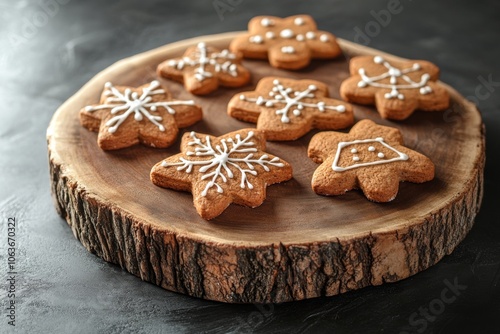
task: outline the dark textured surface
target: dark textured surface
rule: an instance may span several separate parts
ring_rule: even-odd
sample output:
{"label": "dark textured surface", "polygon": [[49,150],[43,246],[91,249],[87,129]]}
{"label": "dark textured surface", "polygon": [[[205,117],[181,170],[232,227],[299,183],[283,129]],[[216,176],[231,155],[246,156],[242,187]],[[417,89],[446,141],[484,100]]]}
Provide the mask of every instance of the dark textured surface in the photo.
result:
{"label": "dark textured surface", "polygon": [[[19,332],[89,333],[102,332],[112,333],[209,332],[320,332],[353,333],[388,332],[430,332],[449,333],[477,331],[488,332],[498,327],[500,308],[500,230],[497,217],[498,187],[499,151],[500,109],[499,22],[500,7],[496,1],[401,1],[400,12],[392,15],[389,24],[378,25],[371,11],[387,10],[388,1],[293,1],[283,2],[236,0],[200,1],[79,1],[58,0],[61,4],[56,8],[53,0],[5,2],[0,3],[0,71],[1,75],[0,144],[0,260],[2,312],[0,331],[12,330],[5,317],[7,256],[6,226],[8,217],[17,218],[17,316],[15,329]],[[200,300],[169,292],[144,282],[88,253],[74,237],[66,223],[57,216],[50,198],[45,138],[45,130],[55,109],[95,74],[119,59],[174,41],[199,35],[244,29],[249,18],[258,14],[289,15],[307,12],[315,17],[320,28],[331,31],[340,37],[360,42],[355,29],[369,29],[370,46],[404,57],[428,59],[439,65],[442,71],[441,78],[466,96],[476,100],[482,112],[487,131],[487,161],[483,207],[471,232],[452,254],[435,266],[404,281],[327,298],[277,305],[228,305]],[[453,292],[443,292],[454,281],[463,287],[453,299]],[[226,10],[220,18],[214,8],[214,3]]]}

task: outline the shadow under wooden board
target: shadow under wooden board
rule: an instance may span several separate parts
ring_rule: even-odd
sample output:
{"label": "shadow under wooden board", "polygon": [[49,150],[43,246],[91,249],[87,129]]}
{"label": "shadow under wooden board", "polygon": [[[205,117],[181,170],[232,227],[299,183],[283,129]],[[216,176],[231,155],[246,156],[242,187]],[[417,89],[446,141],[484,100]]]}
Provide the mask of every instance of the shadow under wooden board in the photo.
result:
{"label": "shadow under wooden board", "polygon": [[200,219],[193,206],[191,194],[160,188],[150,183],[149,174],[154,163],[179,152],[181,132],[190,131],[218,135],[255,125],[238,121],[226,115],[226,106],[231,97],[241,91],[253,90],[258,80],[265,76],[318,79],[328,84],[331,97],[340,99],[339,86],[348,75],[348,58],[357,55],[383,55],[389,60],[398,58],[339,39],[345,56],[332,61],[314,61],[304,70],[291,72],[272,68],[266,61],[243,61],[252,73],[252,83],[239,89],[220,89],[206,97],[192,96],[179,83],[159,79],[178,99],[193,99],[204,108],[204,120],[180,132],[178,141],[168,149],[156,149],[139,146],[106,153],[96,145],[96,135],[79,124],[78,112],[84,106],[98,102],[104,83],[110,81],[117,85],[138,86],[157,78],[155,72],[157,64],[166,59],[180,56],[188,46],[204,41],[210,45],[225,48],[238,33],[227,33],[177,42],[118,62],[99,74],[59,108],[53,118],[47,133],[53,197],[59,212],[72,228],[74,234],[88,250],[107,261],[115,263],[141,278],[170,290],[212,300],[238,303],[290,301],[332,295],[367,286],[397,281],[424,270],[452,251],[471,228],[482,199],[484,159],[484,129],[478,109],[450,87],[451,107],[448,111],[429,113],[418,111],[405,121],[397,122],[382,119],[372,106],[354,106],[356,120],[368,118],[380,124],[396,127],[402,131],[406,145],[430,157],[436,165],[436,178],[425,184],[402,183],[397,197],[392,203],[380,204],[369,202],[358,190],[336,197],[317,196],[310,188],[311,177],[317,166],[307,156],[308,142],[317,130],[293,142],[268,142],[267,151],[278,155],[293,166],[294,178],[288,182],[268,187],[266,202],[254,209],[233,205],[211,222]]}

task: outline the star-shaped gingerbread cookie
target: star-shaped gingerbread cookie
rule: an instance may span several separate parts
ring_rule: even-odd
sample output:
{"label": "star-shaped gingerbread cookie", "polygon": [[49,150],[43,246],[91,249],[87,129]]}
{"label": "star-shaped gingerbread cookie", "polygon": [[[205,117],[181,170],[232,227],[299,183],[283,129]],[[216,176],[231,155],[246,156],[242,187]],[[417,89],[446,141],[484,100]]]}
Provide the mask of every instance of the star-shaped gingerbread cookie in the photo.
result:
{"label": "star-shaped gingerbread cookie", "polygon": [[322,132],[315,135],[309,144],[308,155],[314,161],[321,164],[314,173],[312,180],[312,187],[315,192],[322,195],[340,195],[352,189],[360,188],[369,200],[377,202],[389,202],[397,196],[400,181],[407,181],[417,183],[421,183],[432,180],[434,176],[434,165],[429,158],[404,146],[402,135],[398,129],[378,125],[369,120],[362,120],[353,126],[348,134],[336,132]]}
{"label": "star-shaped gingerbread cookie", "polygon": [[449,96],[447,90],[440,84],[436,82],[439,76],[439,69],[433,64],[427,61],[390,61],[380,56],[359,56],[350,60],[350,77],[343,82],[340,89],[341,95],[345,101],[363,104],[375,104],[378,111],[383,118],[398,120],[403,120],[407,118],[417,109],[425,111],[440,111],[449,107]]}
{"label": "star-shaped gingerbread cookie", "polygon": [[269,59],[270,64],[274,67],[292,70],[300,69],[305,67],[310,63],[311,59],[330,59],[339,56],[342,52],[333,34],[325,31],[319,31],[313,18],[307,15],[298,15],[285,18],[281,18],[272,16],[258,16],[251,19],[248,25],[248,33],[238,37],[231,42],[230,49],[234,52],[242,52],[245,58]]}
{"label": "star-shaped gingerbread cookie", "polygon": [[157,80],[137,88],[120,86],[114,86],[111,82],[106,83],[99,104],[90,105],[83,108],[80,112],[80,121],[82,125],[91,131],[99,132],[98,137],[98,146],[104,150],[115,150],[141,143],[147,146],[162,148],[170,146],[175,140],[179,129],[191,125],[202,119],[202,109],[191,100],[184,101],[180,100],[173,100],[167,90],[161,86]]}
{"label": "star-shaped gingerbread cookie", "polygon": [[270,154],[265,152],[265,138],[263,132],[253,129],[243,129],[217,137],[192,132],[184,134],[181,145],[181,153],[170,157],[156,164],[151,171],[151,180],[157,186],[192,192],[195,207],[200,216],[207,220],[217,217],[232,203],[252,207],[256,207],[262,204],[266,196],[266,186],[292,179],[292,168],[288,163]]}
{"label": "star-shaped gingerbread cookie", "polygon": [[216,90],[219,86],[230,87],[239,87],[248,83],[250,79],[250,73],[246,68],[241,65],[241,54],[237,53],[232,53],[225,49],[221,51],[202,42],[194,46],[187,49],[183,57],[167,60],[159,64],[157,68],[157,72],[159,76],[183,83],[186,89],[193,94],[200,95],[204,95]]}
{"label": "star-shaped gingerbread cookie", "polygon": [[354,121],[351,105],[339,100],[328,98],[328,88],[324,83],[312,80],[296,80],[284,78],[267,77],[260,80],[255,91],[239,93],[232,98],[228,105],[228,114],[237,119],[250,122],[257,123],[257,129],[264,131],[268,140],[282,141],[289,140],[294,140],[304,135],[314,128],[321,129],[341,129],[352,125]]}

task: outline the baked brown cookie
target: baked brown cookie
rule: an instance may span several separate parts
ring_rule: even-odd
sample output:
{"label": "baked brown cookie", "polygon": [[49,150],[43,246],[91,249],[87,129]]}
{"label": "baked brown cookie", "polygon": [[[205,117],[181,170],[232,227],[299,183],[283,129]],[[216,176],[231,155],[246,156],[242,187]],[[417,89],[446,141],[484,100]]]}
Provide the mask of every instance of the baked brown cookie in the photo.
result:
{"label": "baked brown cookie", "polygon": [[167,60],[159,64],[157,68],[157,72],[159,76],[183,83],[186,89],[193,94],[200,95],[204,95],[216,90],[219,86],[230,87],[239,87],[248,83],[250,79],[250,73],[246,68],[241,65],[241,54],[237,53],[232,53],[225,49],[221,50],[208,46],[203,42],[187,49],[183,57]]}
{"label": "baked brown cookie", "polygon": [[309,157],[314,161],[321,164],[314,173],[312,180],[312,187],[315,192],[322,195],[340,195],[352,189],[360,188],[369,200],[377,202],[390,202],[397,196],[400,181],[407,181],[417,183],[421,183],[432,180],[434,176],[434,165],[429,158],[404,146],[402,136],[399,129],[378,125],[369,120],[362,120],[353,126],[348,134],[336,132],[322,132],[315,135],[311,140],[308,150]]}
{"label": "baked brown cookie", "polygon": [[341,95],[345,101],[363,104],[375,104],[378,111],[383,118],[398,120],[403,120],[407,118],[417,109],[428,111],[440,111],[449,107],[449,96],[447,90],[437,82],[439,75],[438,67],[427,61],[418,60],[412,61],[389,61],[380,56],[359,56],[350,60],[350,72],[352,76],[343,82],[340,89]]}
{"label": "baked brown cookie", "polygon": [[298,15],[285,18],[281,18],[272,16],[258,16],[251,19],[248,25],[248,33],[242,35],[234,39],[230,45],[230,49],[234,52],[242,52],[245,58],[269,59],[270,64],[274,67],[292,70],[300,69],[305,67],[310,63],[311,59],[331,59],[339,56],[342,52],[333,34],[325,31],[319,31],[313,18],[307,15]]}
{"label": "baked brown cookie", "polygon": [[289,140],[294,140],[304,135],[314,128],[321,129],[341,129],[352,125],[354,121],[352,108],[350,104],[334,99],[328,98],[328,88],[324,83],[313,80],[297,80],[273,77],[267,77],[260,80],[254,91],[239,93],[232,98],[228,105],[228,114],[237,119],[249,122],[257,123],[257,128],[264,131],[268,140],[282,141]]}
{"label": "baked brown cookie", "polygon": [[232,203],[252,207],[260,206],[265,199],[267,185],[282,182],[292,178],[292,168],[288,163],[272,155],[265,152],[265,138],[263,132],[253,129],[243,129],[217,137],[192,132],[184,134],[181,145],[181,153],[170,157],[156,164],[151,171],[151,181],[157,186],[192,192],[195,207],[200,216],[208,220],[217,217]]}
{"label": "baked brown cookie", "polygon": [[111,82],[106,83],[100,99],[100,103],[84,107],[80,112],[80,123],[90,131],[99,132],[97,141],[100,148],[104,150],[115,150],[141,143],[147,146],[162,148],[168,147],[175,141],[179,128],[187,127],[202,119],[202,109],[191,100],[184,101],[172,99],[168,91],[156,80],[137,88],[121,86],[114,86]]}

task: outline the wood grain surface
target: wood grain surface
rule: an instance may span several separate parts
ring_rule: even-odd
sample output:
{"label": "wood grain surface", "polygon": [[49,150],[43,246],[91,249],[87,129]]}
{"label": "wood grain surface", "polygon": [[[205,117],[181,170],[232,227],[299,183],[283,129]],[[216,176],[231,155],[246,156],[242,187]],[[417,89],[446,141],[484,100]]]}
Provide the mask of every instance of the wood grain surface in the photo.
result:
{"label": "wood grain surface", "polygon": [[[367,201],[360,191],[352,191],[340,197],[321,197],[311,190],[311,177],[317,165],[307,158],[307,145],[317,130],[294,142],[269,142],[267,150],[292,164],[295,176],[291,181],[269,187],[265,204],[255,209],[232,205],[220,216],[208,222],[199,217],[193,206],[191,194],[156,187],[148,180],[151,167],[160,160],[179,151],[180,135],[176,143],[168,149],[155,149],[138,146],[113,152],[104,152],[97,147],[96,134],[79,125],[78,112],[83,106],[98,102],[104,83],[110,81],[117,85],[138,86],[156,78],[156,65],[166,59],[182,55],[186,47],[202,41],[224,49],[238,33],[227,33],[178,42],[120,61],[100,73],[58,109],[47,132],[52,191],[58,211],[71,227],[74,234],[88,250],[107,261],[115,263],[141,278],[170,290],[212,300],[237,303],[290,301],[332,295],[363,287],[401,280],[429,267],[451,252],[471,228],[482,199],[484,159],[484,129],[478,109],[447,85],[452,100],[450,109],[444,112],[417,112],[404,122],[383,121],[373,107],[354,105],[355,119],[369,118],[380,124],[398,127],[402,132],[407,146],[430,157],[436,165],[436,179],[426,184],[401,183],[398,196],[392,203],[378,204]],[[331,98],[339,98],[339,85],[348,75],[348,60],[350,56],[383,54],[389,60],[399,58],[339,39],[345,56],[333,61],[314,61],[304,70],[291,72],[272,68],[264,61],[243,61],[252,73],[252,83],[240,89],[220,89],[206,97],[192,96],[179,83],[159,79],[178,99],[193,99],[204,108],[204,120],[182,131],[193,131],[218,135],[255,125],[238,121],[227,116],[226,105],[234,94],[253,89],[260,78],[271,75],[300,79],[315,79],[328,83]]]}

